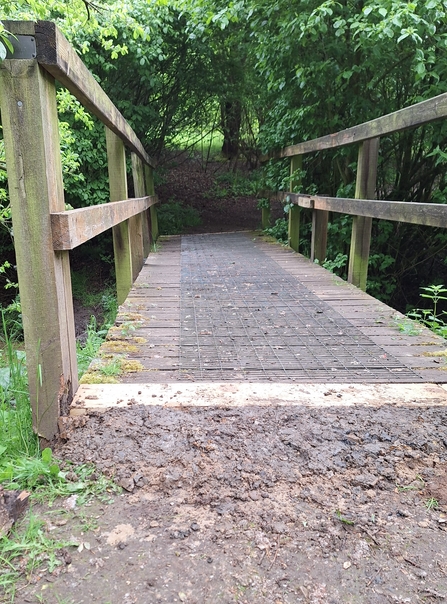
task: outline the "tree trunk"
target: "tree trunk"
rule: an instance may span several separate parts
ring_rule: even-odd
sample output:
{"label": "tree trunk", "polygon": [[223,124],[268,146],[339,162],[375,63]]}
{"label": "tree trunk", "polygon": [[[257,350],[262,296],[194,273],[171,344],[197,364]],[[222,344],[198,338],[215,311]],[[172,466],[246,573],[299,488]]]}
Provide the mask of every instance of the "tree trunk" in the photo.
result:
{"label": "tree trunk", "polygon": [[224,139],[222,147],[222,154],[230,160],[237,158],[239,150],[240,131],[242,118],[242,106],[240,100],[235,100],[231,101],[226,101],[221,103],[221,120]]}

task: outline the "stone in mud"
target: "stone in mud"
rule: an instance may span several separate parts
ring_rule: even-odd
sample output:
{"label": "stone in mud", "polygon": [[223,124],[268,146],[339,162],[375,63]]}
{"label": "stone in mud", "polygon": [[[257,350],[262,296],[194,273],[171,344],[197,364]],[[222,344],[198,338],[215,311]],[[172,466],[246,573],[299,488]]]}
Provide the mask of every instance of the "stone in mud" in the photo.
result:
{"label": "stone in mud", "polygon": [[133,491],[135,487],[135,485],[134,481],[132,477],[120,477],[115,480],[116,484],[124,489],[129,492]]}
{"label": "stone in mud", "polygon": [[375,486],[379,480],[378,477],[372,474],[368,473],[364,473],[353,477],[353,484],[364,487],[370,488]]}

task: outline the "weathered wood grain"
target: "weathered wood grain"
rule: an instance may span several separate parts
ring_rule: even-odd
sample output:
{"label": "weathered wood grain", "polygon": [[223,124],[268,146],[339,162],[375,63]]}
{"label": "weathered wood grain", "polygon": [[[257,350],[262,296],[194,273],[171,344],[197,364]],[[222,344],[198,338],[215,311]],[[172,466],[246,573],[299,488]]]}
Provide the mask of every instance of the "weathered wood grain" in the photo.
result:
{"label": "weathered wood grain", "polygon": [[101,205],[60,212],[51,213],[51,219],[53,246],[54,250],[70,250],[84,243],[97,235],[146,210],[159,201],[155,195],[139,198],[134,198]]}
{"label": "weathered wood grain", "polygon": [[410,106],[395,112],[346,129],[342,131],[287,147],[262,157],[260,161],[265,161],[271,157],[282,158],[344,146],[375,138],[414,127],[447,117],[447,92],[430,99]]}
{"label": "weathered wood grain", "polygon": [[53,247],[50,213],[64,210],[64,203],[55,84],[52,76],[40,67],[36,60],[6,60],[0,64],[2,118],[20,294],[21,299],[30,395],[33,412],[33,425],[38,434],[51,443],[58,433],[58,417],[67,413],[73,394],[77,387],[77,366],[71,282],[68,252],[54,252]]}
{"label": "weathered wood grain", "polygon": [[[73,47],[69,43],[54,23],[47,21],[39,21],[33,25],[37,49],[37,60],[39,64],[72,93],[84,106],[101,120],[105,125],[122,139],[131,150],[138,154],[145,163],[155,167],[155,161],[147,154],[138,138],[130,126],[85,66]],[[7,29],[13,34],[30,34],[30,23],[8,21]]]}
{"label": "weathered wood grain", "polygon": [[[299,207],[293,206],[289,208],[288,237],[288,245],[295,251],[299,252],[300,215],[300,211]],[[291,177],[290,184],[290,191],[300,187],[301,181],[302,157],[301,155],[296,155],[291,158],[290,173]]]}
{"label": "weathered wood grain", "polygon": [[[159,239],[159,230],[158,223],[157,210],[154,205],[150,210],[150,232],[152,240],[155,242]],[[153,170],[151,166],[145,164],[144,169],[145,180],[146,186],[146,190],[149,195],[155,194],[154,183],[154,179]]]}
{"label": "weathered wood grain", "polygon": [[[366,292],[366,290],[372,223],[371,217],[367,217],[356,215],[353,220],[351,238],[351,242],[348,267],[348,281]],[[380,139],[377,138],[365,141],[360,146],[358,154],[357,171],[355,195],[356,199],[369,198],[374,198],[376,193],[376,185],[377,169],[379,145]]]}
{"label": "weathered wood grain", "polygon": [[[114,254],[116,278],[117,296],[118,304],[122,304],[125,300],[131,288],[133,281],[133,273],[131,243],[131,236],[129,224],[130,218],[113,227],[113,234]],[[108,165],[110,196],[110,201],[117,201],[127,197],[127,181],[125,147],[121,139],[112,131],[106,128],[106,137]]]}
{"label": "weathered wood grain", "polygon": [[311,246],[311,253],[310,258],[313,263],[316,260],[323,263],[326,258],[327,242],[328,224],[329,212],[325,210],[313,209],[312,214],[312,223]]}
{"label": "weathered wood grain", "polygon": [[[134,153],[131,154],[132,162],[132,173],[134,188],[134,193],[136,197],[142,197],[146,196],[146,186],[144,170],[144,164],[141,159]],[[147,211],[141,214],[141,229],[143,244],[142,250],[143,254],[143,257],[140,262],[140,270],[143,263],[143,259],[149,255],[150,251],[150,213]]]}
{"label": "weathered wood grain", "polygon": [[312,196],[315,207],[335,212],[364,216],[393,221],[437,227],[447,228],[447,206],[444,204],[420,203],[414,202],[410,203],[398,201],[387,201],[368,199],[357,200],[344,198],[337,198],[318,196]]}

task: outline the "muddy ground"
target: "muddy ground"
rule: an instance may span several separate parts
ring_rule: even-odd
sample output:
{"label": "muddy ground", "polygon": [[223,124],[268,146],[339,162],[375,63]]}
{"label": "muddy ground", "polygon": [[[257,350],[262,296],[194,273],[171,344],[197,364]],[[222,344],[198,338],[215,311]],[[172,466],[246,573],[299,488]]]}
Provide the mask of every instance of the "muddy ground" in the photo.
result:
{"label": "muddy ground", "polygon": [[47,516],[47,528],[52,536],[75,539],[80,546],[60,553],[60,564],[53,573],[36,573],[28,586],[20,585],[15,602],[130,604],[163,602],[214,603],[333,603],[444,602],[447,598],[447,417],[444,407],[401,407],[384,404],[375,408],[357,406],[341,407],[335,388],[325,394],[324,407],[289,406],[222,408],[134,406],[74,420],[78,423],[55,454],[80,463],[92,460],[100,470],[124,487],[122,494],[113,496],[113,501],[67,511],[74,500],[58,502]]}

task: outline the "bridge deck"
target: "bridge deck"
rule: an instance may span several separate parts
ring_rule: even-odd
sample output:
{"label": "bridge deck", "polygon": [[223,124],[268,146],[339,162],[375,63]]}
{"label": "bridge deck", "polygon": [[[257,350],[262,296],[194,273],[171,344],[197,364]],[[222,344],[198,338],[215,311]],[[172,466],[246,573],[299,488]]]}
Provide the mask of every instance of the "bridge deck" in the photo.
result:
{"label": "bridge deck", "polygon": [[[143,397],[150,391],[155,399],[160,396],[161,386],[173,396],[184,391],[199,393],[198,385],[206,383],[233,384],[264,383],[263,392],[288,392],[291,397],[298,384],[315,385],[325,394],[332,392],[335,385],[344,392],[356,385],[362,385],[372,401],[384,384],[402,385],[399,392],[427,392],[426,384],[431,384],[430,397],[446,394],[440,385],[447,382],[443,340],[424,328],[417,327],[394,310],[301,256],[253,233],[227,233],[163,238],[158,252],[150,255],[104,344],[100,356],[87,375],[87,382],[118,381],[125,385],[113,390],[116,402],[123,396]],[[84,384],[78,393],[74,407],[96,406],[109,387]],[[107,377],[117,355],[125,373],[117,377]],[[177,392],[179,381],[185,386]]]}

